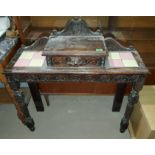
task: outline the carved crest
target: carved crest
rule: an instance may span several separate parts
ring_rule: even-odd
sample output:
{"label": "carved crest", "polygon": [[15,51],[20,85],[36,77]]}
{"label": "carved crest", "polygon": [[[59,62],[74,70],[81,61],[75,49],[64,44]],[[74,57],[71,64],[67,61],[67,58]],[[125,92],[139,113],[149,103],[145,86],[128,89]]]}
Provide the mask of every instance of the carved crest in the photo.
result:
{"label": "carved crest", "polygon": [[78,35],[82,36],[87,35],[103,35],[99,32],[98,31],[94,32],[90,29],[85,21],[79,17],[74,17],[74,18],[68,21],[65,26],[63,30],[62,31],[58,31],[54,30],[53,33],[55,35],[69,36],[72,35],[72,36],[74,35],[78,36]]}

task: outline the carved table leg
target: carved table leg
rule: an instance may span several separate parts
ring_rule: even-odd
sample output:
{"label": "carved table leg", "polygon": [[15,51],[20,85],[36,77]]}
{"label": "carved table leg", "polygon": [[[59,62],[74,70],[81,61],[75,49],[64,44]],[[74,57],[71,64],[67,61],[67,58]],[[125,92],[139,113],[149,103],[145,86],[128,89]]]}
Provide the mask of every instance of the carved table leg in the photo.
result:
{"label": "carved table leg", "polygon": [[120,111],[120,110],[122,103],[125,91],[126,87],[127,84],[125,83],[118,83],[117,86],[116,94],[115,95],[113,104],[112,111],[116,111],[114,112],[118,111],[116,112]]}
{"label": "carved table leg", "polygon": [[40,93],[38,89],[38,87],[37,83],[31,82],[28,83],[32,97],[37,110],[38,111],[44,111],[44,108]]}
{"label": "carved table leg", "polygon": [[120,128],[120,132],[121,132],[123,133],[128,127],[129,120],[133,110],[135,104],[138,102],[139,98],[139,91],[142,89],[144,81],[144,78],[142,78],[138,81],[136,82],[138,83],[134,83],[131,91],[128,97],[128,103],[125,111],[124,116],[121,121]]}
{"label": "carved table leg", "polygon": [[20,88],[20,82],[17,82],[16,80],[16,82],[12,80],[12,81],[9,82],[11,89],[12,87],[14,98],[15,96],[15,106],[17,110],[17,114],[19,118],[22,122],[23,123],[32,131],[36,130],[35,129],[34,122],[32,118],[29,113],[27,106],[27,105],[24,101],[24,94],[22,90]]}

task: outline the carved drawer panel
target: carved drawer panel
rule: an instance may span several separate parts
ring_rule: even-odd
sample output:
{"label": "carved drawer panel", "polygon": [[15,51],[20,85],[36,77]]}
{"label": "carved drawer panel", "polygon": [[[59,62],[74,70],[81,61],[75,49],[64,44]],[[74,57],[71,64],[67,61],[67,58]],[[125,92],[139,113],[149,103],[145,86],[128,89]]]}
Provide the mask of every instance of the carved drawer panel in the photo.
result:
{"label": "carved drawer panel", "polygon": [[69,66],[74,67],[72,66],[78,67],[83,66],[87,67],[96,66],[100,66],[102,62],[102,58],[98,56],[52,56],[54,57],[50,57],[51,61],[51,65],[53,66],[66,67],[71,67]]}

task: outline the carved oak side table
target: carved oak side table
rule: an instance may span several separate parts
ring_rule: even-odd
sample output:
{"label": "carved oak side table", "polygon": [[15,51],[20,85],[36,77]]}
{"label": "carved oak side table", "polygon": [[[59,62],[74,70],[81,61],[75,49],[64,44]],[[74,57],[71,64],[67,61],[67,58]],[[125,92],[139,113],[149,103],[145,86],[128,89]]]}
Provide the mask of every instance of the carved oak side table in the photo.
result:
{"label": "carved oak side table", "polygon": [[[128,97],[128,103],[123,117],[121,121],[120,128],[120,132],[123,132],[127,129],[129,120],[135,104],[138,102],[139,96],[139,91],[142,89],[146,75],[148,74],[148,70],[145,66],[137,51],[131,47],[127,48],[122,45],[112,38],[102,38],[100,32],[93,32],[89,29],[84,21],[80,19],[74,19],[67,23],[66,27],[62,31],[58,32],[54,32],[49,38],[43,37],[34,42],[31,46],[25,47],[20,48],[9,64],[5,71],[7,77],[10,85],[13,90],[16,99],[18,104],[16,104],[17,112],[19,118],[31,131],[35,130],[34,122],[29,112],[28,108],[27,103],[24,102],[24,94],[20,88],[20,82],[26,82],[35,85],[39,82],[80,82],[78,81],[87,82],[112,82],[123,85],[129,82],[132,86],[132,89]],[[43,51],[43,55],[46,55],[45,64],[39,67],[27,67],[29,66],[19,67],[14,66],[23,52],[38,52]],[[110,53],[114,53],[116,59],[116,53],[120,52],[121,54],[126,52],[131,53],[137,63],[137,67],[132,67],[132,65],[128,63],[129,67],[114,67],[110,66],[109,59]],[[33,95],[38,94],[39,98],[35,104],[38,109],[43,110],[43,106],[41,102],[38,101],[41,100],[37,88]],[[87,42],[91,40],[98,41],[92,46]],[[57,40],[57,36],[61,38],[61,47],[57,45],[57,41],[59,43],[59,39]],[[120,107],[117,102],[114,101],[114,107]],[[115,101],[119,95],[119,90],[116,94]],[[53,38],[55,42],[50,48]],[[96,49],[96,54],[94,51],[94,46],[98,46],[99,48],[95,47]],[[54,52],[51,52],[57,50],[59,54],[58,55]],[[101,41],[103,41],[103,47],[100,45]],[[87,48],[91,51],[89,54]],[[79,52],[76,51],[80,48]],[[81,51],[87,51],[82,53]],[[123,92],[121,96],[123,98]],[[81,40],[81,35],[82,37],[82,43]],[[75,51],[75,56],[74,53],[72,51]],[[70,39],[65,39],[65,37]]]}

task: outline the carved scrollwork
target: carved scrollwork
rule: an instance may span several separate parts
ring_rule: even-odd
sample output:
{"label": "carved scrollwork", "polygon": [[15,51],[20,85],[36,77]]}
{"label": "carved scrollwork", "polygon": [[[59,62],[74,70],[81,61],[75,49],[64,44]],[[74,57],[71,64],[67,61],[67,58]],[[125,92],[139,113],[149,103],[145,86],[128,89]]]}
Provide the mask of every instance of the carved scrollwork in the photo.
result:
{"label": "carved scrollwork", "polygon": [[[22,82],[26,82],[24,81],[31,82],[35,82],[40,81],[44,82],[49,81],[53,82],[56,81],[78,81],[85,81],[90,82],[88,81],[97,82],[111,82],[128,83],[137,83],[138,79],[139,81],[138,75],[114,75],[108,74],[110,75],[102,74],[68,74],[50,74],[46,73],[48,74],[16,74],[15,78],[13,79],[15,80],[17,79],[21,81]],[[15,87],[11,81],[11,84],[13,88],[14,91],[17,86],[15,83]],[[18,85],[18,82],[17,83]]]}
{"label": "carved scrollwork", "polygon": [[74,66],[72,67],[77,66],[75,67],[84,66],[100,66],[102,60],[101,57],[95,56],[52,56],[51,59],[51,64],[54,66]]}
{"label": "carved scrollwork", "polygon": [[21,103],[24,101],[24,92],[20,89],[17,91],[15,91],[16,95],[15,96],[17,101]]}
{"label": "carved scrollwork", "polygon": [[87,64],[86,63],[86,61],[80,57],[74,56],[70,56],[69,58],[68,56],[67,63],[69,66],[79,66]]}
{"label": "carved scrollwork", "polygon": [[55,35],[61,35],[65,36],[66,34],[66,36],[71,35],[82,35],[80,36],[85,35],[101,35],[103,34],[98,31],[94,32],[90,30],[87,24],[84,20],[79,17],[74,17],[74,18],[70,20],[66,23],[65,27],[62,31],[56,32],[58,31],[54,31],[51,36],[52,38],[54,34]]}
{"label": "carved scrollwork", "polygon": [[88,64],[89,64],[93,66],[100,66],[102,62],[103,59],[100,57],[87,57],[87,61],[86,59],[87,63]]}
{"label": "carved scrollwork", "polygon": [[142,88],[143,87],[146,75],[139,75],[137,78],[137,82],[133,84],[133,88],[139,92]]}
{"label": "carved scrollwork", "polygon": [[140,75],[139,75],[137,79],[137,82],[133,82],[133,86],[131,91],[128,97],[128,103],[126,109],[126,110],[123,117],[121,121],[120,128],[120,132],[123,132],[127,129],[129,122],[130,117],[133,111],[134,106],[137,102],[138,104],[139,96],[139,92],[142,88],[144,80],[144,76]]}
{"label": "carved scrollwork", "polygon": [[62,65],[64,65],[65,64],[67,60],[66,61],[67,57],[62,56],[64,57],[60,56],[53,56],[52,58],[51,56],[51,61],[53,66]]}
{"label": "carved scrollwork", "polygon": [[[27,103],[25,103],[24,97],[24,93],[20,87],[20,81],[21,81],[19,77],[21,76],[19,75],[17,75],[7,74],[8,81],[13,91],[13,97],[15,98],[15,102],[14,103],[17,110],[17,115],[22,122],[23,123],[32,131],[34,131],[35,127],[34,126],[34,122],[30,115],[28,110],[27,107]],[[27,76],[27,80],[35,80],[33,79],[32,78],[33,76],[34,78],[34,75],[29,78]],[[23,79],[24,79],[24,77],[20,77]]]}
{"label": "carved scrollwork", "polygon": [[14,83],[13,80],[12,78],[14,77],[10,76],[9,76],[7,77],[8,81],[9,84],[11,89],[15,91],[17,91],[20,87],[20,82],[18,80],[17,82],[15,77],[14,79]]}
{"label": "carved scrollwork", "polygon": [[128,95],[128,100],[130,104],[134,104],[137,103],[139,98],[139,94],[136,90],[132,90],[129,96]]}
{"label": "carved scrollwork", "polygon": [[131,47],[126,47],[122,45],[117,41],[114,39],[110,37],[106,37],[108,38],[105,38],[105,43],[108,50],[109,51],[119,51],[117,50],[122,51],[130,51],[134,50],[134,48],[130,46]]}

